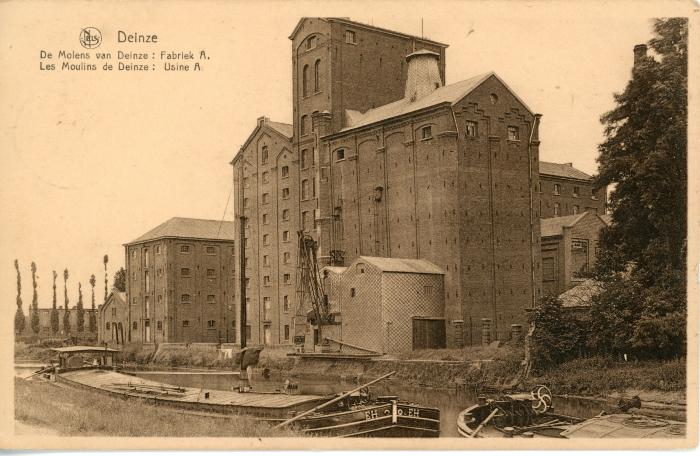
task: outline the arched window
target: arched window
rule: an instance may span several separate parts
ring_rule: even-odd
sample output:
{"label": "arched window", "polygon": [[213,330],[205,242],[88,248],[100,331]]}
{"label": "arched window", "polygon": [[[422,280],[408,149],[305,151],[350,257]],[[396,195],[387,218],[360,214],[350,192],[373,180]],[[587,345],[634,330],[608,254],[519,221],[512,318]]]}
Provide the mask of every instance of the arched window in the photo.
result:
{"label": "arched window", "polygon": [[304,65],[303,69],[302,80],[302,94],[305,98],[308,94],[309,74],[309,67],[308,65]]}
{"label": "arched window", "polygon": [[314,91],[315,93],[319,92],[320,88],[320,66],[321,60],[319,59],[320,60],[316,60],[314,67]]}

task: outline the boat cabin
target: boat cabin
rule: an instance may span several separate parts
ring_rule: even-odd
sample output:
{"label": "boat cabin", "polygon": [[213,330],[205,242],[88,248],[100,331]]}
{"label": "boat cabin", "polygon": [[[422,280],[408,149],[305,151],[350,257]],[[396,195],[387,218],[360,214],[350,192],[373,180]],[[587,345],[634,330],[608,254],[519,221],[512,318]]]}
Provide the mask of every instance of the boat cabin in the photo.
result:
{"label": "boat cabin", "polygon": [[86,368],[110,368],[114,366],[114,355],[120,351],[105,347],[80,346],[65,347],[55,348],[52,350],[58,353],[58,368],[61,370]]}

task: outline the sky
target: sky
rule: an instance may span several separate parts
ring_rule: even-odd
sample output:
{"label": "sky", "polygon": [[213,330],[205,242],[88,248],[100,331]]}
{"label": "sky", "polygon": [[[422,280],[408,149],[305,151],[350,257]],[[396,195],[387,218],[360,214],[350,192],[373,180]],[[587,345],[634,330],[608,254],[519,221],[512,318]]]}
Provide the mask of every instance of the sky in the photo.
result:
{"label": "sky", "polygon": [[[86,304],[90,301],[88,279],[93,272],[98,277],[97,304],[102,303],[104,275],[102,257],[108,253],[110,288],[114,271],[124,265],[124,244],[174,216],[232,220],[232,172],[229,163],[262,114],[281,122],[291,122],[291,32],[301,16],[339,16],[410,34],[421,35],[421,17],[425,36],[447,44],[447,84],[493,70],[536,112],[543,114],[540,132],[542,161],[571,162],[584,172],[595,173],[597,148],[603,137],[600,115],[614,107],[613,93],[622,91],[630,77],[634,45],[651,39],[654,10],[647,5],[621,12],[605,2],[585,9],[562,2],[461,2],[412,3],[312,2],[179,2],[162,2],[9,2],[0,4],[0,203],[3,219],[0,231],[0,289],[6,306],[14,311],[15,279],[13,260],[18,258],[22,272],[24,309],[31,301],[30,261],[38,263],[39,307],[51,306],[51,270],[70,269],[68,291],[72,307],[77,300],[77,282],[82,281]],[[201,72],[77,72],[40,70],[40,51],[82,50],[76,37],[85,26],[99,27],[105,37],[100,51],[166,51],[205,50],[209,57]],[[116,44],[117,31],[158,35],[158,44]],[[62,305],[62,282],[57,290]]]}

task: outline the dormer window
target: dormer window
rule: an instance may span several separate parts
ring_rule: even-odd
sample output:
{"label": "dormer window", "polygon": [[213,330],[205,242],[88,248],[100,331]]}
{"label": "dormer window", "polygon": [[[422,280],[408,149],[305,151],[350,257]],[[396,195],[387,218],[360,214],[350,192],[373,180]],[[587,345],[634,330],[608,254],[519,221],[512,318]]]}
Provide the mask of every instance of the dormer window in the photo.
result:
{"label": "dormer window", "polygon": [[355,32],[350,30],[346,30],[345,33],[345,42],[348,44],[356,44],[356,34]]}
{"label": "dormer window", "polygon": [[425,140],[432,139],[432,127],[430,126],[426,126],[421,129],[421,134],[422,140]]}
{"label": "dormer window", "polygon": [[310,36],[306,41],[306,50],[310,50],[315,48],[317,45],[317,37],[315,36]]}

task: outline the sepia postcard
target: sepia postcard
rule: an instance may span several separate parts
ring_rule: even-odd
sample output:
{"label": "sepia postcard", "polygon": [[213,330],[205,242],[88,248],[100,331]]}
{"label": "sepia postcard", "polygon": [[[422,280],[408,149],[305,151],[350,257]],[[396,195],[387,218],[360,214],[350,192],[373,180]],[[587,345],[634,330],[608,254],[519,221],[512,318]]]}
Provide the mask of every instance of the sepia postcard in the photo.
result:
{"label": "sepia postcard", "polygon": [[698,95],[700,6],[692,1],[459,1],[56,1],[0,1],[0,258],[2,390],[0,444],[11,450],[210,449],[668,449],[698,445]]}

